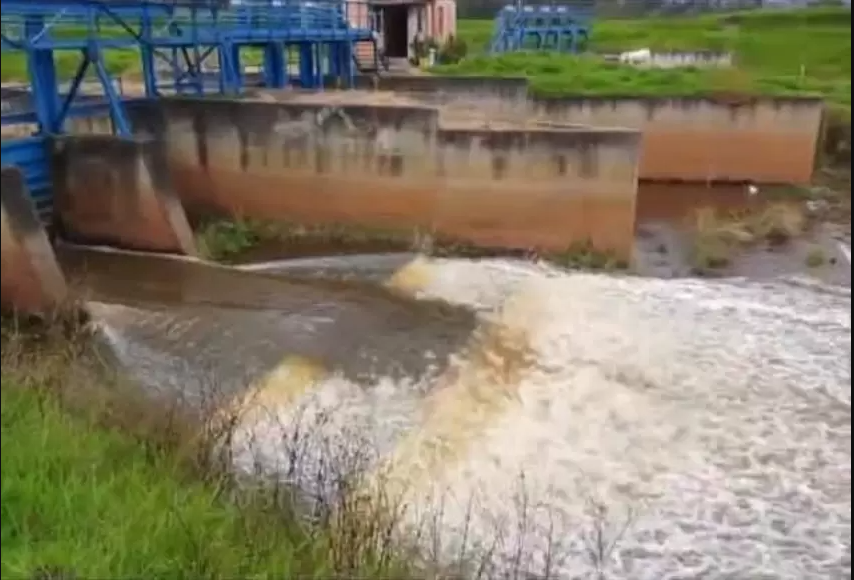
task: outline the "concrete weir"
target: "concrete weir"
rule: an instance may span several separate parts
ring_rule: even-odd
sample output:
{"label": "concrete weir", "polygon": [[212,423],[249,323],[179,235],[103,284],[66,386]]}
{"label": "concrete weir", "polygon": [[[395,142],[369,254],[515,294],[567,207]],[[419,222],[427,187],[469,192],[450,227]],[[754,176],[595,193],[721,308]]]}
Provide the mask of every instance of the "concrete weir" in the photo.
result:
{"label": "concrete weir", "polygon": [[476,245],[561,251],[582,240],[627,259],[632,248],[640,136],[635,130],[550,126],[534,123],[484,123],[445,118],[441,109],[400,98],[377,99],[376,93],[284,95],[276,103],[257,100],[170,100],[157,105],[158,111],[136,109],[133,117],[167,147],[171,172],[186,208],[193,213],[214,211],[265,218],[274,217],[311,224],[333,223],[376,228],[416,229],[442,237]]}
{"label": "concrete weir", "polygon": [[53,180],[56,225],[64,237],[76,242],[109,245],[125,249],[194,255],[195,247],[192,232],[180,203],[173,191],[161,145],[145,139],[128,140],[106,135],[84,135],[59,138],[52,142]]}
{"label": "concrete weir", "polygon": [[733,94],[686,97],[652,97],[633,95],[602,97],[594,96],[544,97],[531,94],[526,78],[514,78],[403,76],[386,76],[376,83],[367,78],[360,78],[361,85],[384,91],[410,95],[419,100],[450,109],[464,110],[469,118],[500,118],[603,127],[622,127],[642,132],[642,153],[638,170],[639,179],[698,181],[751,181],[763,183],[807,184],[812,176],[816,148],[821,134],[824,105],[820,97],[755,97]]}
{"label": "concrete weir", "polygon": [[[190,255],[195,254],[194,238],[182,206],[174,193],[163,149],[151,140],[137,138],[130,140],[107,135],[72,135],[54,139],[48,146],[51,153],[54,205],[52,227],[64,238],[84,244],[102,244],[124,249]],[[2,308],[28,314],[47,315],[64,306],[68,296],[66,281],[58,264],[45,227],[35,210],[22,173],[17,167],[2,167]]]}
{"label": "concrete weir", "polygon": [[2,179],[0,217],[2,221],[2,309],[15,310],[31,314],[49,314],[62,305],[66,298],[67,290],[65,279],[57,263],[47,235],[33,206],[21,171],[14,167],[2,167]]}
{"label": "concrete weir", "polygon": [[[136,137],[127,140],[112,136],[108,117],[72,120],[71,134],[51,142],[57,230],[72,241],[148,251],[194,255],[193,237],[185,213],[253,217],[303,223],[417,231],[446,240],[481,246],[558,251],[586,242],[629,262],[634,246],[638,179],[802,184],[810,181],[822,123],[823,106],[819,99],[792,98],[768,99],[589,97],[550,99],[532,96],[524,79],[384,76],[381,80],[361,78],[359,90],[318,92],[262,91],[239,98],[168,98],[127,104]],[[41,231],[27,204],[23,182],[4,167],[4,298],[32,310],[56,300],[61,275],[53,268],[21,258],[14,248],[49,254],[47,243],[24,242],[29,231]],[[46,275],[42,294],[19,290]]]}

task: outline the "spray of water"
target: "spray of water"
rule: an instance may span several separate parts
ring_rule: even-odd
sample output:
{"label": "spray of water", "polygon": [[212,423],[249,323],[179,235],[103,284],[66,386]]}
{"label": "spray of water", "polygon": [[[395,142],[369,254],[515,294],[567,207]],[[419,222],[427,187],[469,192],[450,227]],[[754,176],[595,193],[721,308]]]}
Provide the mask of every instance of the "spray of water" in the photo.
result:
{"label": "spray of water", "polygon": [[424,541],[439,559],[454,560],[463,552],[488,560],[491,577],[547,573],[560,578],[624,578],[657,580],[683,578],[844,578],[850,575],[851,453],[851,327],[849,291],[780,282],[647,280],[560,272],[547,267],[496,260],[417,260],[386,280],[396,292],[468,305],[483,313],[480,329],[438,381],[420,385],[379,377],[367,387],[292,359],[267,379],[253,378],[267,411],[248,415],[236,440],[236,467],[280,474],[314,496],[336,493],[329,464],[346,464],[358,453],[367,462],[354,468],[366,474],[365,483],[390,476],[408,508],[402,528],[418,526],[425,515],[441,515]]}

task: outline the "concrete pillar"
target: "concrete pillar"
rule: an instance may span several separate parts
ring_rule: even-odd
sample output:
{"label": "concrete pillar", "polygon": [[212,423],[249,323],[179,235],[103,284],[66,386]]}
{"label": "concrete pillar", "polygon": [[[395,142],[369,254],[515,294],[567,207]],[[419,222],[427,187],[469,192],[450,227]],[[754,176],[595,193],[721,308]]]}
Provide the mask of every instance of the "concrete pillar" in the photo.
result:
{"label": "concrete pillar", "polygon": [[13,311],[25,314],[49,315],[65,304],[67,297],[67,286],[63,275],[57,263],[46,232],[37,215],[29,195],[23,175],[17,167],[2,167],[2,207],[0,212],[2,221],[2,289],[1,294],[3,311]]}
{"label": "concrete pillar", "polygon": [[163,145],[152,140],[119,138],[111,136],[87,135],[56,138],[52,143],[56,219],[61,235],[76,243],[112,245],[123,249],[193,255],[196,251],[192,232],[182,206],[173,190]]}

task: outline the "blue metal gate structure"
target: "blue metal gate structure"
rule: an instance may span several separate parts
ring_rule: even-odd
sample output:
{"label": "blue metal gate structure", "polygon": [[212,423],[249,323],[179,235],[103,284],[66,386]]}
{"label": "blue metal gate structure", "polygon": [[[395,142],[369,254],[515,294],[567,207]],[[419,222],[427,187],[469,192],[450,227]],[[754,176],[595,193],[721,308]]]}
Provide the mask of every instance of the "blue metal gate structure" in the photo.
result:
{"label": "blue metal gate structure", "polygon": [[547,50],[574,53],[578,53],[587,49],[595,3],[591,0],[575,0],[565,3],[527,4],[520,0],[514,4],[505,6],[499,11],[496,17],[494,34],[489,46],[490,52],[496,54],[525,50]]}
{"label": "blue metal gate structure", "polygon": [[[137,62],[144,86],[145,100],[168,94],[238,94],[245,85],[244,63],[247,53],[255,52],[261,62],[261,86],[280,88],[293,85],[308,89],[321,89],[325,78],[334,78],[341,87],[352,87],[355,74],[354,45],[359,42],[375,42],[366,1],[350,0],[100,0],[3,0],[0,4],[2,15],[2,51],[5,70],[7,58],[25,59],[29,87],[4,87],[2,123],[3,127],[2,166],[17,165],[23,170],[31,193],[45,216],[50,210],[50,178],[45,139],[65,131],[68,118],[109,113],[115,134],[129,137],[131,129],[120,88],[111,74],[108,54],[120,54],[124,59]],[[66,90],[61,88],[57,59],[68,54],[77,55],[76,69]],[[94,73],[103,94],[96,97],[80,96],[84,79]],[[38,128],[30,135],[6,139],[13,125],[34,125]],[[211,55],[217,56],[218,67],[206,72],[201,64]]]}

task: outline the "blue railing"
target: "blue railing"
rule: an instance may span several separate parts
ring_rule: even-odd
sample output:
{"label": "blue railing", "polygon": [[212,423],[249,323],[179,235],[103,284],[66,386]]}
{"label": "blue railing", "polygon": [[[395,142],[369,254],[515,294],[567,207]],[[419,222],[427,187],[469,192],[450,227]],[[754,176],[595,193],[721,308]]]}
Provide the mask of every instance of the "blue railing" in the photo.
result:
{"label": "blue railing", "polygon": [[2,166],[17,166],[22,172],[28,189],[37,211],[43,221],[49,221],[52,208],[52,200],[49,158],[45,141],[40,137],[27,137],[11,140],[2,140]]}

